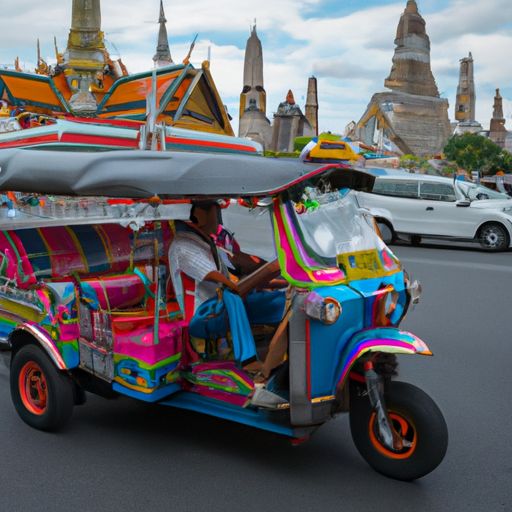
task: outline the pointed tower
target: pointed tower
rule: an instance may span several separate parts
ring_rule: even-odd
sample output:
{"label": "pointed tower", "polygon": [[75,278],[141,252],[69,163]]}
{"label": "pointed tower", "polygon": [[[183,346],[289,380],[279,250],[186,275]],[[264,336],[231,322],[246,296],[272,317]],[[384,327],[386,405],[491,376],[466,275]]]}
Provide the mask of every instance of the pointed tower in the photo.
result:
{"label": "pointed tower", "polygon": [[377,146],[382,144],[393,152],[421,156],[432,156],[441,154],[453,130],[450,123],[448,113],[449,105],[448,100],[441,98],[430,66],[430,41],[426,31],[426,23],[419,13],[416,1],[409,0],[399,22],[395,42],[396,46],[390,75],[385,81],[385,86],[392,90],[374,94],[365,112],[354,130],[356,137],[366,144]]}
{"label": "pointed tower", "polygon": [[174,64],[171,55],[168,39],[168,35],[166,25],[167,19],[166,21],[165,14],[163,4],[163,0],[160,0],[160,7],[159,26],[160,24],[156,53],[153,58],[153,60],[155,63],[156,67],[163,67],[168,66]]}
{"label": "pointed tower", "polygon": [[101,13],[100,0],[73,0],[72,7],[72,23],[67,48],[63,56],[61,69],[64,71],[69,88],[72,94],[69,104],[76,114],[89,115],[97,111],[97,102],[90,90],[103,81],[103,72],[108,62],[108,54],[104,42],[104,35],[101,29]]}
{"label": "pointed tower", "polygon": [[251,28],[251,33],[246,45],[245,59],[244,64],[244,76],[243,89],[240,98],[239,127],[239,137],[247,137],[260,143],[266,148],[270,144],[272,135],[272,129],[269,121],[266,116],[266,93],[264,88],[263,73],[263,56],[262,45],[256,31],[256,24]]}
{"label": "pointed tower", "polygon": [[426,32],[426,23],[420,14],[415,0],[409,0],[399,22],[395,42],[396,46],[390,75],[385,81],[385,86],[394,91],[403,92],[416,95],[424,96],[439,97],[439,92],[431,70],[430,57],[430,40]]}
{"label": "pointed tower", "polygon": [[313,76],[309,78],[308,83],[307,99],[305,107],[305,113],[306,117],[314,131],[315,135],[318,135],[318,102],[317,81],[316,77]]}
{"label": "pointed tower", "polygon": [[247,41],[244,64],[244,84],[240,99],[240,119],[245,112],[251,110],[257,110],[266,114],[266,93],[264,88],[263,73],[263,58],[262,45],[256,31],[256,25],[253,25],[250,36]]}
{"label": "pointed tower", "polygon": [[476,120],[476,98],[474,76],[474,60],[470,51],[469,56],[460,60],[460,69],[459,84],[457,90],[457,94],[455,110],[455,118],[458,123],[454,133],[458,135],[465,133],[479,133],[484,129]]}
{"label": "pointed tower", "polygon": [[503,100],[499,89],[496,89],[496,95],[494,101],[494,105],[493,116],[490,123],[490,129],[489,138],[498,145],[504,149],[507,136],[507,131],[505,125],[506,121],[504,117],[503,108]]}
{"label": "pointed tower", "polygon": [[73,0],[72,7],[72,23],[68,41],[67,49],[64,56],[64,60],[66,67],[78,70],[98,71],[102,70],[105,64],[105,53],[104,35],[101,29],[101,11],[100,0]]}
{"label": "pointed tower", "polygon": [[457,90],[457,95],[455,113],[455,119],[460,122],[470,122],[475,121],[475,111],[476,99],[474,77],[474,63],[471,51],[468,57],[460,60],[460,67],[459,84]]}

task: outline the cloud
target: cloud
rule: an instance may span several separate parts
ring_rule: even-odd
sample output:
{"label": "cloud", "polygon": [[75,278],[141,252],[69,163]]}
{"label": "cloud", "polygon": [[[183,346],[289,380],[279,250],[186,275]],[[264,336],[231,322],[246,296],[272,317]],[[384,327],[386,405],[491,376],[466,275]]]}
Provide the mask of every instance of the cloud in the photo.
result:
{"label": "cloud", "polygon": [[[187,2],[164,0],[172,55],[178,61],[183,58],[194,35],[199,32],[199,38],[192,60],[197,65],[206,58],[210,46],[212,58],[211,69],[221,95],[237,125],[239,99],[242,83],[244,50],[251,22],[257,17],[258,33],[263,42],[265,83],[269,119],[290,88],[294,91],[296,100],[301,105],[306,94],[307,78],[313,73],[319,78],[320,128],[340,132],[348,122],[361,116],[373,93],[384,90],[384,80],[390,72],[397,24],[405,6],[405,0],[369,7],[367,2],[358,2],[362,7],[344,15],[332,15],[325,0],[218,0],[191,0]],[[460,59],[472,51],[475,59],[475,76],[477,87],[477,113],[482,124],[487,124],[491,114],[494,89],[501,85],[505,100],[505,110],[511,111],[512,90],[506,87],[512,83],[511,57],[512,41],[512,2],[508,0],[487,0],[483,2],[468,2],[464,0],[440,0],[426,4],[428,0],[418,0],[420,10],[424,10],[432,47],[432,66],[439,88],[450,101],[452,118]],[[40,36],[44,55],[53,56],[52,38],[56,34],[61,48],[65,47],[71,14],[71,0],[55,0],[44,6],[37,0],[2,0],[3,16],[10,21],[4,24],[0,36],[0,62],[10,63],[18,55],[27,63],[35,61],[35,39]],[[146,70],[151,66],[157,38],[158,1],[123,0],[121,9],[118,0],[102,0],[103,28],[109,41],[114,43],[131,72]]]}

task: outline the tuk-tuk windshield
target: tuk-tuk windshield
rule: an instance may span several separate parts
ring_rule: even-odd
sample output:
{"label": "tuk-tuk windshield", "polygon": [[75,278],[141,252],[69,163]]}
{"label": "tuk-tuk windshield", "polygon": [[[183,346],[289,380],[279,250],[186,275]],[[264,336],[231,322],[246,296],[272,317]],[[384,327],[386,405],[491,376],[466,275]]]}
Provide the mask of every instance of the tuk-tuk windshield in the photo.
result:
{"label": "tuk-tuk windshield", "polygon": [[355,198],[348,190],[317,195],[315,189],[308,189],[307,194],[311,198],[309,207],[302,208],[300,204],[296,204],[297,219],[306,244],[318,256],[324,260],[335,259],[341,255],[377,249],[382,250],[385,245],[370,225],[371,219],[365,214],[360,211]]}

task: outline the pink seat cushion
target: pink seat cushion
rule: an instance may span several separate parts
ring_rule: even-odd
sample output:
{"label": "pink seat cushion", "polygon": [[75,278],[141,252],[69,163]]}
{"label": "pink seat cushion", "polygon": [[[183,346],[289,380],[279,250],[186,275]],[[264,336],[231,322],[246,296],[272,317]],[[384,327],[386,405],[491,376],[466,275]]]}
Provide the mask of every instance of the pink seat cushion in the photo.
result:
{"label": "pink seat cushion", "polygon": [[145,297],[146,291],[142,279],[135,274],[129,273],[125,274],[82,279],[82,280],[93,288],[97,295],[99,303],[102,309],[107,310],[121,309],[135,306],[141,303]]}

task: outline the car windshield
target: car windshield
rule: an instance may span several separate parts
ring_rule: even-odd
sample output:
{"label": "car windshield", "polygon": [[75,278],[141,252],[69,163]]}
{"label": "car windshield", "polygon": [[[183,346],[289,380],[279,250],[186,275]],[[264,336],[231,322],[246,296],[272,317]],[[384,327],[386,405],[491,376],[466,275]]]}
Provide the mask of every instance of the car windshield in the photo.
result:
{"label": "car windshield", "polygon": [[295,204],[296,215],[305,241],[309,248],[323,259],[330,259],[345,254],[376,249],[380,250],[385,246],[370,224],[370,217],[361,213],[353,195],[347,191],[343,192],[333,192],[316,196],[314,191],[310,190],[309,194],[314,196],[314,208],[302,208],[302,203]]}
{"label": "car windshield", "polygon": [[506,194],[494,191],[488,188],[483,186],[465,182],[458,182],[458,184],[467,198],[472,201],[477,200],[508,200],[512,199]]}

